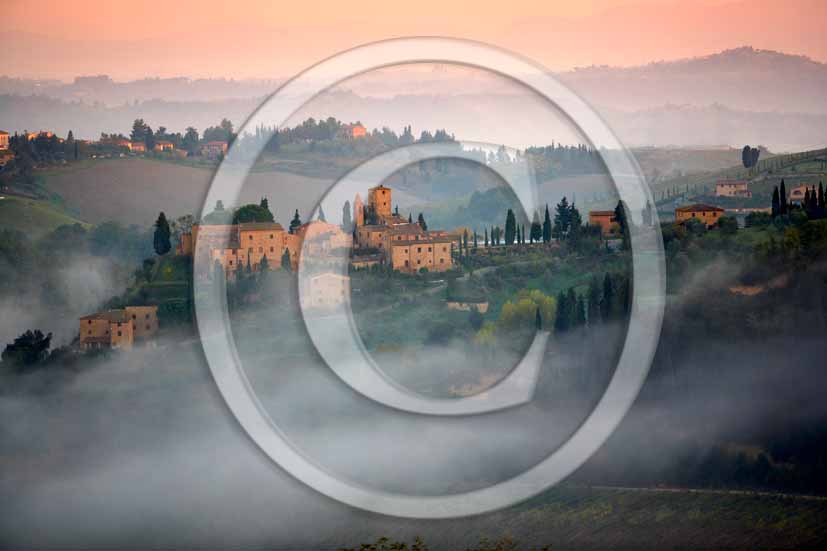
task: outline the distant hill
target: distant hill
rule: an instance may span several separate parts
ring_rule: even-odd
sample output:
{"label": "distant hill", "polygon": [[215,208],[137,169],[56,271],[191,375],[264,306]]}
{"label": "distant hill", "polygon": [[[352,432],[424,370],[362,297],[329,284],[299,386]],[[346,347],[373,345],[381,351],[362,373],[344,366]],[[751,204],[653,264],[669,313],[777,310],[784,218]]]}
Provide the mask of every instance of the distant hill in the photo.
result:
{"label": "distant hill", "polygon": [[[827,143],[827,106],[823,91],[827,89],[827,65],[802,56],[743,47],[708,56],[629,68],[589,67],[557,75],[595,107],[628,146],[670,146],[762,144],[775,151],[814,149]],[[300,115],[319,117],[333,116],[346,121],[360,120],[370,127],[390,126],[398,131],[411,123],[415,130],[445,128],[463,139],[491,139],[514,146],[544,145],[553,140],[569,143],[578,141],[566,124],[547,113],[538,118],[538,99],[493,78],[434,68],[432,72],[370,73],[316,98]],[[0,115],[5,130],[50,128],[63,136],[71,128],[77,137],[96,138],[102,132],[128,132],[134,118],[144,118],[152,127],[163,126],[178,132],[191,125],[201,130],[227,117],[239,125],[279,83],[278,79],[257,81],[154,79],[117,83],[105,76],[81,78],[70,84],[0,78]]]}
{"label": "distant hill", "polygon": [[666,104],[683,104],[698,105],[723,104],[733,109],[745,111],[776,111],[786,113],[827,113],[827,104],[824,100],[823,90],[827,89],[827,65],[805,57],[766,50],[758,50],[747,46],[702,57],[666,62],[660,62],[632,68],[590,67],[559,74],[561,79],[594,104],[614,109],[638,110]]}

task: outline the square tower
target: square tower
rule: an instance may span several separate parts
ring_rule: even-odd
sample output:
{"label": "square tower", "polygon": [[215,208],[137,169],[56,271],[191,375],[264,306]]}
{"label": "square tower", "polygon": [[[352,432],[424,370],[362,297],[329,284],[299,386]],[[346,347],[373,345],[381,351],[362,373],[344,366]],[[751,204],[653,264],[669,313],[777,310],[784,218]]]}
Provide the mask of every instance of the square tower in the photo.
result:
{"label": "square tower", "polygon": [[383,220],[391,217],[392,208],[391,189],[380,184],[377,186],[369,190],[368,199],[369,207],[375,212],[378,219]]}

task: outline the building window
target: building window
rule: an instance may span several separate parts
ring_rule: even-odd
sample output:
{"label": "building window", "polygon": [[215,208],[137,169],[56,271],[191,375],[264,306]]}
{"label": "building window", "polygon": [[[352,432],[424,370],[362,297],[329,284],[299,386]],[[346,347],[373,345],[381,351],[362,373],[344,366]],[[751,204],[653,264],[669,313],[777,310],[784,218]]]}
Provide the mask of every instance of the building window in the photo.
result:
{"label": "building window", "polygon": [[231,266],[233,265],[233,261],[231,259],[229,262],[230,267]]}
{"label": "building window", "polygon": [[272,234],[270,234],[269,238],[272,239],[274,238],[274,235]]}
{"label": "building window", "polygon": [[444,263],[444,259],[441,258],[440,261],[441,265],[442,264]]}
{"label": "building window", "polygon": [[[409,265],[409,261],[407,260],[406,259],[404,263],[405,267],[408,267]],[[91,331],[90,332],[91,334]]]}
{"label": "building window", "polygon": [[447,252],[447,247],[443,246],[443,252]]}
{"label": "building window", "polygon": [[122,337],[122,332],[120,331],[118,331],[118,337]]}
{"label": "building window", "polygon": [[417,260],[417,264],[421,264],[421,260]]}
{"label": "building window", "polygon": [[270,247],[270,252],[273,253],[274,251],[274,247]]}
{"label": "building window", "polygon": [[92,333],[91,329],[89,330],[88,331],[88,335],[91,335]]}
{"label": "building window", "polygon": [[422,252],[422,248],[421,247],[417,247],[417,252],[420,253]]}
{"label": "building window", "polygon": [[90,324],[92,324],[92,320],[90,320],[92,319],[88,320],[88,324],[92,325]]}
{"label": "building window", "polygon": [[145,320],[146,319],[148,320],[150,316],[148,315],[150,314],[146,314],[145,316]]}
{"label": "building window", "polygon": [[432,247],[428,247],[428,252],[432,252]]}
{"label": "building window", "polygon": [[132,319],[134,320],[138,319],[137,318],[136,314],[132,314]]}
{"label": "building window", "polygon": [[146,325],[145,328],[146,330],[150,330],[150,325]]}

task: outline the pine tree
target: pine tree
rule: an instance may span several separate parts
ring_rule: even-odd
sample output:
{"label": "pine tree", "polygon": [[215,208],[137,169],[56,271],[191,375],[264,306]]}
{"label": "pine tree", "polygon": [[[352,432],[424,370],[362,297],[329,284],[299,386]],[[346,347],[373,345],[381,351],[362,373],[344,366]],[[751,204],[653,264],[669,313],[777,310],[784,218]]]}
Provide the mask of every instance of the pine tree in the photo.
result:
{"label": "pine tree", "polygon": [[564,196],[557,205],[551,235],[557,239],[562,239],[567,233],[569,229],[571,211],[566,197]]}
{"label": "pine tree", "polygon": [[549,243],[551,239],[552,233],[552,225],[548,208],[548,204],[546,204],[543,224],[542,231],[542,239],[544,243]]}
{"label": "pine tree", "polygon": [[535,210],[533,217],[531,225],[530,234],[530,243],[540,242],[543,237],[543,228],[540,222],[539,218],[539,214]]}
{"label": "pine tree", "polygon": [[293,219],[291,221],[289,226],[289,230],[288,230],[290,234],[295,234],[298,229],[302,224],[299,214],[298,209],[296,209],[294,215]]}
{"label": "pine tree", "polygon": [[516,219],[512,209],[508,208],[507,212],[505,226],[505,245],[514,245],[516,238]]}
{"label": "pine tree", "polygon": [[171,243],[170,239],[171,235],[170,227],[163,211],[161,212],[155,224],[155,227],[153,243],[156,254],[161,255],[167,254],[171,249]]}

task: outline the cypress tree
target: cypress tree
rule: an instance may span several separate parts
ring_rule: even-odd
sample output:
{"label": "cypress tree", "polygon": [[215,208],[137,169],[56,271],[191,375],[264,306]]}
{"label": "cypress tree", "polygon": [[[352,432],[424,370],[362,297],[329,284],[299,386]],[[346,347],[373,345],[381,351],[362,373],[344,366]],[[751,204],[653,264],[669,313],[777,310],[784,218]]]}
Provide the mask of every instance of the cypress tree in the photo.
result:
{"label": "cypress tree", "polygon": [[575,317],[575,325],[583,327],[586,323],[586,308],[585,301],[582,295],[579,295],[576,300]]}
{"label": "cypress tree", "polygon": [[265,272],[269,270],[269,262],[267,256],[265,255],[267,254],[263,255],[259,265],[259,269],[261,272]]}
{"label": "cypress tree", "polygon": [[543,239],[543,228],[540,222],[539,218],[539,214],[535,211],[533,217],[530,230],[530,235],[529,237],[530,243],[539,242]]}
{"label": "cypress tree", "polygon": [[544,219],[542,229],[542,239],[544,243],[549,243],[551,239],[552,229],[552,225],[548,208],[548,204],[546,204],[545,209]]}
{"label": "cypress tree", "polygon": [[512,209],[508,208],[507,212],[505,226],[505,245],[513,245],[515,241],[516,237],[516,219]]}
{"label": "cypress tree", "polygon": [[163,211],[161,212],[155,224],[153,243],[156,254],[163,255],[167,254],[171,249],[171,244],[170,240],[171,234],[170,227]]}
{"label": "cypress tree", "polygon": [[352,231],[352,224],[351,207],[350,203],[347,199],[343,205],[342,216],[343,221],[342,228],[344,232],[348,232]]}
{"label": "cypress tree", "polygon": [[488,232],[488,228],[484,228],[484,245],[487,249],[489,245]]}
{"label": "cypress tree", "polygon": [[603,297],[600,304],[601,316],[602,319],[605,323],[611,319],[614,300],[613,283],[610,274],[607,272],[604,277],[603,288]]}
{"label": "cypress tree", "polygon": [[419,213],[418,218],[418,224],[419,224],[423,231],[427,231],[427,225],[425,221],[424,217],[422,213]]}
{"label": "cypress tree", "polygon": [[412,221],[412,217],[411,213],[409,213],[408,222],[409,223],[413,223]]}
{"label": "cypress tree", "polygon": [[290,254],[288,249],[285,247],[281,260],[281,268],[288,272],[292,272],[292,267]]}
{"label": "cypress tree", "polygon": [[289,230],[288,230],[290,234],[295,234],[295,233],[301,225],[301,221],[298,210],[296,208],[293,219],[291,221],[289,226]]}
{"label": "cypress tree", "polygon": [[541,314],[540,309],[541,308],[537,307],[535,313],[535,328],[538,332],[542,330],[542,318]]}
{"label": "cypress tree", "polygon": [[823,218],[827,217],[827,204],[825,204],[825,194],[823,185],[821,181],[819,183],[818,195],[817,199],[818,205],[818,217]]}
{"label": "cypress tree", "polygon": [[557,299],[557,309],[555,323],[555,331],[559,333],[565,332],[569,326],[568,314],[569,310],[567,303],[567,296],[563,291],[559,291]]}
{"label": "cypress tree", "polygon": [[600,320],[601,315],[600,310],[601,289],[599,280],[597,275],[593,275],[589,285],[588,296],[588,321],[589,325],[597,324]]}
{"label": "cypress tree", "polygon": [[476,231],[474,231],[473,238],[473,249],[476,251],[478,247],[478,235]]}
{"label": "cypress tree", "polygon": [[773,190],[772,199],[772,216],[773,218],[777,217],[780,213],[780,199],[779,190],[776,185]]}
{"label": "cypress tree", "polygon": [[780,204],[779,212],[782,216],[788,214],[788,203],[785,184],[784,179],[782,179],[780,184],[779,193]]}

